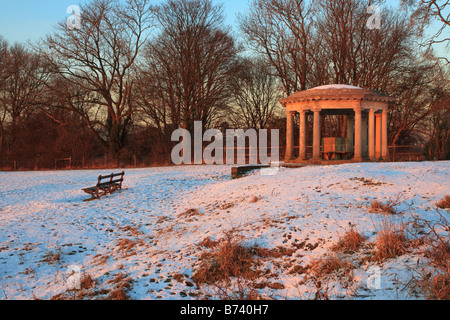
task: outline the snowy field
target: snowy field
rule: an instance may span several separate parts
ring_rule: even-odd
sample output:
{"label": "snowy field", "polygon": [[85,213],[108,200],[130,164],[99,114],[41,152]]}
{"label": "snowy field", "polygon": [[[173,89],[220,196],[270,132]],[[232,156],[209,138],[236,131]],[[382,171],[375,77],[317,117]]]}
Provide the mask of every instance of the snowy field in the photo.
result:
{"label": "snowy field", "polygon": [[[278,284],[260,288],[262,297],[278,299],[313,299],[316,288],[310,283],[305,283],[303,274],[294,272],[296,266],[304,266],[312,261],[330,253],[330,248],[351,224],[370,241],[374,241],[384,216],[367,210],[373,200],[385,201],[400,198],[397,218],[407,222],[415,216],[431,220],[439,219],[434,204],[450,193],[450,162],[424,162],[420,163],[366,163],[335,166],[310,166],[296,169],[282,168],[275,175],[262,175],[258,170],[241,179],[230,180],[231,166],[191,166],[126,170],[123,190],[96,201],[82,202],[89,197],[80,189],[94,185],[99,174],[108,174],[113,171],[0,172],[0,299],[49,299],[57,297],[70,297],[74,276],[90,275],[95,283],[86,299],[104,299],[120,273],[130,281],[129,296],[133,299],[200,299],[210,289],[197,287],[191,278],[202,254],[207,249],[198,244],[204,239],[220,240],[230,229],[237,230],[247,244],[271,249],[278,247],[295,249],[291,255],[264,260],[263,269],[269,270],[264,281]],[[329,290],[333,299],[422,299],[420,295],[402,289],[410,277],[409,268],[417,264],[417,257],[411,253],[379,264],[368,262],[357,265],[351,289],[332,283]],[[443,210],[447,218],[450,211]]]}

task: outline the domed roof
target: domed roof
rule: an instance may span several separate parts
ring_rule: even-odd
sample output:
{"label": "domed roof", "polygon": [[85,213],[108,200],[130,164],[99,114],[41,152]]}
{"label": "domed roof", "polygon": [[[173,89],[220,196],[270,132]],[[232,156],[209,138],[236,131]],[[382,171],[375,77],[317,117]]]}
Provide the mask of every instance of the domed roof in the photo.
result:
{"label": "domed roof", "polygon": [[328,85],[320,86],[303,91],[297,92],[287,98],[279,100],[282,104],[299,102],[304,101],[333,100],[359,100],[382,101],[387,102],[396,100],[393,98],[389,97],[384,94],[377,91],[344,84],[332,84]]}
{"label": "domed roof", "polygon": [[320,86],[310,89],[311,90],[319,90],[336,89],[346,89],[350,90],[355,89],[357,90],[362,88],[354,86],[343,84],[333,84],[329,85],[326,85]]}

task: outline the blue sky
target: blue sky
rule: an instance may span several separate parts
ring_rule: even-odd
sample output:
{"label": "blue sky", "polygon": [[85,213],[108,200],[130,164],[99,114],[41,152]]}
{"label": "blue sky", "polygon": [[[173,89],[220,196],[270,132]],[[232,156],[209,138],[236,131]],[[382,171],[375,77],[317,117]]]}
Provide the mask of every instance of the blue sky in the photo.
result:
{"label": "blue sky", "polygon": [[[79,0],[0,0],[0,35],[3,35],[10,43],[17,42],[25,42],[28,40],[35,41],[52,31],[52,27],[58,22],[67,18],[66,10],[71,5],[77,5],[84,2]],[[236,13],[246,11],[248,6],[249,0],[227,0],[225,1],[213,1],[216,3],[223,3],[226,16],[227,16],[227,24],[231,25],[235,23]],[[160,2],[163,0],[157,0],[152,3]]]}
{"label": "blue sky", "polygon": [[[65,20],[68,16],[66,12],[69,5],[76,5],[87,0],[0,0],[0,35],[4,36],[10,43],[19,42],[25,43],[27,40],[36,41],[52,31],[53,26],[60,21]],[[214,3],[223,3],[225,12],[227,19],[226,24],[233,26],[235,32],[238,31],[236,27],[237,23],[236,18],[236,13],[245,13],[251,0],[213,0]],[[394,8],[397,6],[399,0],[386,0],[385,4],[389,7]],[[441,45],[438,51],[445,55],[444,45]],[[152,3],[159,3],[165,0],[153,0]]]}

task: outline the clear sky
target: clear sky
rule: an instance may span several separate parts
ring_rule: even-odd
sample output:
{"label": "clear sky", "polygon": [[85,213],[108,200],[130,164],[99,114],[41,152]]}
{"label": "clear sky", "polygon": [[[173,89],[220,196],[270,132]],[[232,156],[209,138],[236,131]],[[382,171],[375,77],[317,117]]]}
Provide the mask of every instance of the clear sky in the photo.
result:
{"label": "clear sky", "polygon": [[[66,19],[67,15],[66,10],[71,5],[77,5],[86,1],[82,0],[0,0],[0,35],[4,36],[10,43],[17,42],[25,42],[28,40],[35,41],[52,31],[52,27],[58,22]],[[213,0],[214,3],[223,3],[228,25],[234,25],[236,18],[236,13],[246,11],[250,0],[227,0],[221,1],[217,0]],[[158,3],[163,0],[153,0],[153,3]]]}

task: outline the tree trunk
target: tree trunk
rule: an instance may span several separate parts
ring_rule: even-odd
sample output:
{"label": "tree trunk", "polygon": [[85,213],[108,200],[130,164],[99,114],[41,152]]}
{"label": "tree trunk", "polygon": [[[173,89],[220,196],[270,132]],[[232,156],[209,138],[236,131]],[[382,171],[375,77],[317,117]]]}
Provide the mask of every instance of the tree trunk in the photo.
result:
{"label": "tree trunk", "polygon": [[109,146],[108,144],[109,150],[109,154],[113,162],[113,165],[118,166],[119,166],[119,154],[121,147],[120,126],[120,124],[113,120],[111,123],[111,125],[109,133],[109,142],[108,140]]}

